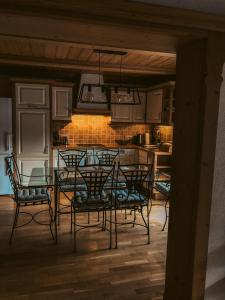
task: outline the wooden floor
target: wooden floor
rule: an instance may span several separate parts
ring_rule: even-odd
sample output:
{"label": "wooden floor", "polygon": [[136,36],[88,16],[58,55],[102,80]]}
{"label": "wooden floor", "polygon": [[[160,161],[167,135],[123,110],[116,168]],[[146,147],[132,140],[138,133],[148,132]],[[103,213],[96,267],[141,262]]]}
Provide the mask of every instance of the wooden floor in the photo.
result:
{"label": "wooden floor", "polygon": [[12,246],[7,245],[10,233],[14,208],[13,201],[3,196],[0,200],[0,299],[37,300],[61,299],[66,300],[74,299],[78,300],[82,299],[95,300],[107,299],[115,300],[132,299],[143,300],[162,300],[164,287],[167,231],[161,232],[162,224],[164,220],[164,211],[162,207],[153,207],[151,215],[151,244],[147,246],[147,236],[144,228],[127,226],[119,227],[119,249],[108,250],[108,233],[95,228],[89,229],[78,233],[78,253],[72,253],[72,237],[69,231],[69,215],[62,216],[62,221],[59,232],[59,242],[56,246],[51,238],[47,227],[33,224],[17,229]]}

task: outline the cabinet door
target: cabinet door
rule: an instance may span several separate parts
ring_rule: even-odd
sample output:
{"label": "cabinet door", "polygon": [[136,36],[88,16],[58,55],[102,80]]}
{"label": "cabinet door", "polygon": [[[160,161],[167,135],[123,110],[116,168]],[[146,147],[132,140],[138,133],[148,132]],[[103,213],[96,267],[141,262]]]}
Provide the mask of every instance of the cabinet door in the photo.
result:
{"label": "cabinet door", "polygon": [[[39,157],[41,158],[36,157],[30,158],[22,157],[24,158],[18,158],[17,162],[18,164],[19,170],[23,175],[32,176],[42,176],[49,175],[48,172],[49,168],[49,162],[48,158]],[[32,185],[44,183],[44,178],[38,177],[40,178],[31,178],[23,176],[21,177],[23,184],[27,184]]]}
{"label": "cabinet door", "polygon": [[48,85],[38,84],[34,84],[16,83],[15,87],[16,89],[16,106],[22,108],[27,108],[31,107],[40,108],[45,108],[49,107],[49,87]]}
{"label": "cabinet door", "polygon": [[17,110],[17,122],[16,126],[17,130],[16,138],[17,154],[18,156],[31,157],[40,157],[49,155],[49,115],[48,111],[44,110],[37,110],[39,109],[33,110],[27,109],[25,110]]}
{"label": "cabinet door", "polygon": [[132,105],[118,105],[114,104],[111,106],[112,112],[112,122],[132,122]]}
{"label": "cabinet door", "polygon": [[72,114],[72,88],[68,87],[53,87],[52,90],[52,115],[52,119],[55,120],[71,120]]}
{"label": "cabinet door", "polygon": [[153,90],[155,91],[148,92],[147,97],[147,104],[146,111],[147,109],[146,117],[146,121],[150,123],[161,123],[162,121],[162,108],[163,94],[163,90],[161,89],[157,90]]}
{"label": "cabinet door", "polygon": [[132,106],[133,114],[133,122],[138,123],[145,123],[145,117],[146,101],[146,93],[144,92],[140,92],[139,94],[141,102],[141,104],[140,105],[136,105]]}
{"label": "cabinet door", "polygon": [[148,162],[148,152],[143,150],[139,150],[139,163],[143,164],[147,164]]}

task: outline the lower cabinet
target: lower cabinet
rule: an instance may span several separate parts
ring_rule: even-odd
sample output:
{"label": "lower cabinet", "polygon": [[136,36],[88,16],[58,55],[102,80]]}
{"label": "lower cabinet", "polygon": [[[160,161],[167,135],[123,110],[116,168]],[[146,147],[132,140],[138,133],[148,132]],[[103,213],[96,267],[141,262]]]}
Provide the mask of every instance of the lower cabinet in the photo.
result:
{"label": "lower cabinet", "polygon": [[136,149],[119,149],[119,155],[117,159],[117,161],[118,161],[122,164],[127,164],[138,163],[138,150]]}
{"label": "lower cabinet", "polygon": [[[21,173],[21,174],[29,176],[41,176],[50,175],[49,163],[49,159],[48,156],[46,157],[22,157],[17,158],[17,161],[19,169]],[[29,183],[30,186],[33,183],[43,182],[43,178],[31,178],[24,176],[22,176],[23,185]]]}

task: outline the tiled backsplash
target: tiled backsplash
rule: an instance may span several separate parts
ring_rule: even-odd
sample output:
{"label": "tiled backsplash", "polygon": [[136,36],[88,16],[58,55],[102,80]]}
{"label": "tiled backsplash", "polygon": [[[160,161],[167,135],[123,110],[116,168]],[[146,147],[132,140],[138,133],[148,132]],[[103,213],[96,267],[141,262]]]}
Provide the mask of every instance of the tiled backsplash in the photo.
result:
{"label": "tiled backsplash", "polygon": [[120,139],[126,139],[140,133],[150,132],[150,126],[145,124],[141,124],[127,125],[129,124],[112,125],[110,124],[111,120],[111,116],[85,115],[74,115],[72,118],[72,122],[68,123],[64,122],[54,122],[53,127],[53,131],[58,131],[61,136],[67,136],[69,144],[81,144],[86,143],[95,144],[116,145],[115,140]]}
{"label": "tiled backsplash", "polygon": [[155,131],[158,130],[160,131],[161,141],[162,142],[168,142],[173,140],[173,127],[171,126],[155,126]]}

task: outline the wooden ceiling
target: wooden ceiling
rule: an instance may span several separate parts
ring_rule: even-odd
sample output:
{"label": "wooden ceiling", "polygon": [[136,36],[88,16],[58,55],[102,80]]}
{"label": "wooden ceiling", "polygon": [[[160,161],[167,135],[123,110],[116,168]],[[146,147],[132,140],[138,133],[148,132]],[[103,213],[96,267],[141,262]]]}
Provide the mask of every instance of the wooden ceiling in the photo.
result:
{"label": "wooden ceiling", "polygon": [[[99,54],[94,52],[94,49],[99,48],[92,46],[81,46],[71,43],[51,41],[44,41],[36,39],[8,37],[0,36],[0,65],[10,65],[38,67],[43,67],[48,69],[57,68],[55,69],[73,70],[79,72],[98,72],[99,68]],[[175,74],[176,62],[176,54],[133,50],[128,50],[126,55],[122,56],[122,73],[127,74],[152,75],[157,74],[168,75]],[[119,74],[120,68],[121,56],[113,54],[100,54],[100,68],[102,73]]]}

